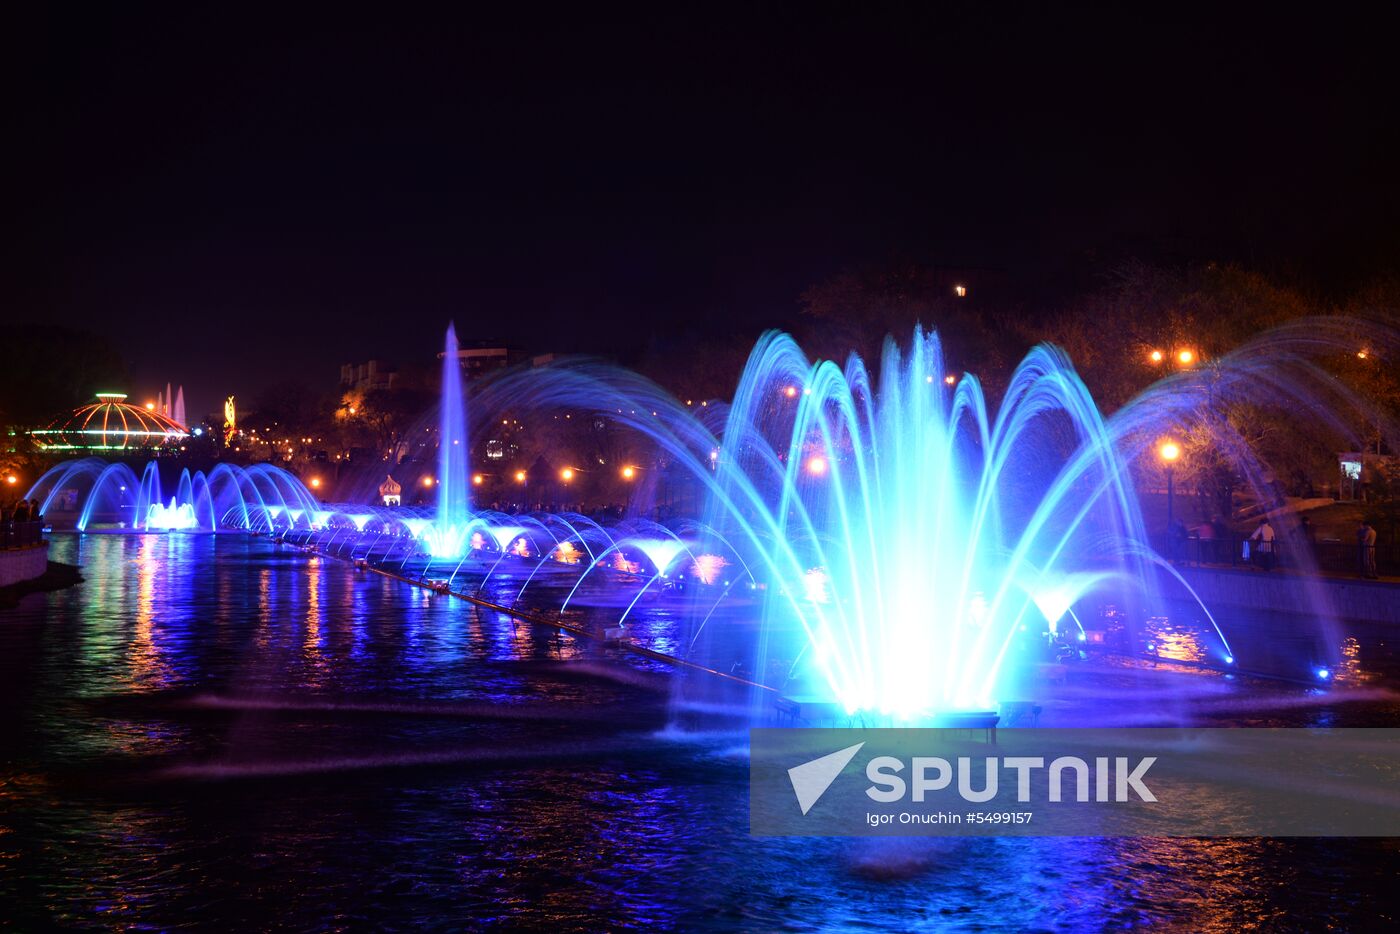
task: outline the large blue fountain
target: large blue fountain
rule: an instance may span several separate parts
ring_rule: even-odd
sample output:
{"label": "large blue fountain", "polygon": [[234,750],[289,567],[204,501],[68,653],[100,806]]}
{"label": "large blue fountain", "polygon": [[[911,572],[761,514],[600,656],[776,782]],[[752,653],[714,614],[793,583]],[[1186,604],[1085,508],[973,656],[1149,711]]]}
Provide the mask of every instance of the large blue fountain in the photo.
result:
{"label": "large blue fountain", "polygon": [[[472,507],[468,423],[455,331],[448,327],[443,357],[434,507],[318,503],[292,475],[268,465],[182,475],[168,498],[153,465],[139,478],[128,467],[91,460],[55,467],[31,493],[45,501],[83,489],[79,530],[105,522],[137,530],[245,528],[383,569],[509,611],[606,629],[610,641],[644,613],[682,621],[651,654],[759,684],[765,701],[778,694],[889,723],[922,723],[947,712],[990,709],[1035,694],[1048,649],[1083,635],[1082,612],[1110,605],[1125,618],[1143,620],[1161,607],[1160,581],[1190,593],[1179,573],[1150,548],[1129,466],[1198,396],[1170,384],[1139,397],[1106,421],[1064,353],[1046,345],[1030,351],[991,407],[977,377],[950,373],[937,335],[917,330],[907,346],[888,339],[876,375],[855,355],[844,364],[808,359],[789,335],[765,334],[751,353],[731,405],[687,406],[632,371],[580,360],[506,375],[480,388],[472,404],[484,412],[565,410],[611,420],[643,436],[655,454],[650,469],[701,490],[697,514],[664,523],[645,519],[642,501],[623,519],[606,524],[575,513],[512,515]],[[1293,346],[1276,339],[1220,364],[1214,393],[1255,392],[1287,353],[1312,351],[1314,327]],[[1234,652],[1203,606],[1208,664],[1232,666]]]}

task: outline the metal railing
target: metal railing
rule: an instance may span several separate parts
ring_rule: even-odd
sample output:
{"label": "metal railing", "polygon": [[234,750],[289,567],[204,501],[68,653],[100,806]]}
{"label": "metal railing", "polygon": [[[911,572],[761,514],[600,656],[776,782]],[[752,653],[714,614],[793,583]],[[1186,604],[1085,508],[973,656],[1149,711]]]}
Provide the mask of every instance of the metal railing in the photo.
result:
{"label": "metal railing", "polygon": [[30,521],[18,522],[7,520],[0,522],[0,541],[4,549],[11,549],[33,547],[43,543],[45,522],[39,521]]}
{"label": "metal railing", "polygon": [[[1315,570],[1332,574],[1363,575],[1362,552],[1360,545],[1341,541],[1320,541],[1304,544],[1276,539],[1269,551],[1262,550],[1258,541],[1237,537],[1206,539],[1190,537],[1169,543],[1162,554],[1183,565],[1272,568],[1280,568],[1308,572]],[[1400,575],[1400,544],[1391,542],[1371,546],[1376,573],[1380,575]],[[1246,557],[1245,543],[1250,546]]]}

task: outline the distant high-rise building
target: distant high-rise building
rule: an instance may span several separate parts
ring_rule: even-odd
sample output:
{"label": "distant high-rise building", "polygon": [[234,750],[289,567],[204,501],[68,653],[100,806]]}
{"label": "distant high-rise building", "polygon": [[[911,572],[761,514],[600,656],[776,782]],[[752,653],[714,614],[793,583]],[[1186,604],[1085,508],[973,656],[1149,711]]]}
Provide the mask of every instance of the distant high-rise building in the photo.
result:
{"label": "distant high-rise building", "polygon": [[359,364],[348,363],[341,366],[340,384],[343,389],[354,390],[388,390],[393,388],[397,374],[394,368],[378,360],[370,360]]}

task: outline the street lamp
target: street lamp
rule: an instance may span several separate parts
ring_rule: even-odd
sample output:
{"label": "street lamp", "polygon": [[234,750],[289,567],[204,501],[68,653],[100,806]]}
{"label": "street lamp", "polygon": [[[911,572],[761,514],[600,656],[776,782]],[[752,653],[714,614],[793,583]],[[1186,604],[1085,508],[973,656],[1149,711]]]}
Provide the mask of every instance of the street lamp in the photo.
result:
{"label": "street lamp", "polygon": [[514,475],[514,478],[517,483],[524,484],[527,478],[527,474],[525,470],[517,470]]}
{"label": "street lamp", "polygon": [[1175,559],[1174,520],[1174,489],[1173,464],[1180,459],[1182,451],[1180,446],[1177,442],[1168,439],[1161,442],[1158,450],[1158,454],[1165,466],[1167,483],[1167,535],[1169,554],[1169,559]]}
{"label": "street lamp", "polygon": [[622,468],[621,473],[622,479],[630,481],[636,477],[636,468],[630,465],[629,465]]}
{"label": "street lamp", "polygon": [[1196,356],[1193,350],[1187,349],[1183,349],[1178,352],[1177,357],[1179,363],[1184,366],[1188,366],[1195,362]]}
{"label": "street lamp", "polygon": [[572,467],[565,467],[560,472],[560,477],[563,482],[568,483],[574,479],[575,471]]}
{"label": "street lamp", "polygon": [[472,475],[472,481],[473,485],[480,486],[484,484],[485,478],[483,474],[477,473]]}
{"label": "street lamp", "polygon": [[821,455],[813,455],[807,462],[806,467],[808,472],[814,476],[822,476],[826,474],[828,466],[826,458]]}
{"label": "street lamp", "polygon": [[425,487],[432,487],[434,483],[433,477],[429,476],[424,476],[422,480],[422,485]]}
{"label": "street lamp", "polygon": [[1155,364],[1162,362],[1164,356],[1161,350],[1154,349],[1150,352],[1149,357],[1150,361]]}

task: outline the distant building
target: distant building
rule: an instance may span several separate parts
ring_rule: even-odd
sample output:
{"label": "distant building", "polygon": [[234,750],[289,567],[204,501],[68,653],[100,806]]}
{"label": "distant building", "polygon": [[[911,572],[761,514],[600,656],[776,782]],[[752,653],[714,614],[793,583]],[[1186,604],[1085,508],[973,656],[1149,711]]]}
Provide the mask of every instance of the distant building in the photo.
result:
{"label": "distant building", "polygon": [[340,384],[343,389],[367,391],[378,390],[389,390],[393,388],[397,374],[396,369],[378,360],[371,360],[358,364],[342,364],[341,369]]}
{"label": "distant building", "polygon": [[[492,372],[506,368],[520,360],[522,356],[506,346],[494,341],[464,341],[459,343],[457,358],[465,378],[469,380],[480,378]],[[442,359],[445,354],[439,353],[437,358]]]}
{"label": "distant building", "polygon": [[1370,499],[1368,492],[1378,483],[1388,485],[1400,479],[1400,457],[1362,452],[1344,452],[1338,454],[1340,472],[1339,499],[1345,501],[1359,500],[1366,501]]}
{"label": "distant building", "polygon": [[399,506],[401,503],[401,485],[393,479],[392,475],[388,475],[385,482],[379,486],[379,492],[384,506]]}

